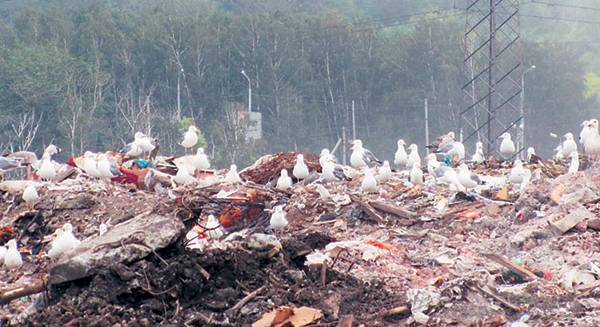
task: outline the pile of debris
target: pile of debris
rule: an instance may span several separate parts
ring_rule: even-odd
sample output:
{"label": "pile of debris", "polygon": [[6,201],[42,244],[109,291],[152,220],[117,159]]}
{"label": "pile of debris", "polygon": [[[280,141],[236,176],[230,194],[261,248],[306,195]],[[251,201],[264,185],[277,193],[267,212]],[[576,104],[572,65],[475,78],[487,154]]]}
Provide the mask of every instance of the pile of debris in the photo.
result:
{"label": "pile of debris", "polygon": [[[25,264],[17,272],[0,268],[0,318],[11,324],[43,322],[50,325],[110,326],[171,324],[205,326],[305,326],[309,325],[352,326],[363,324],[375,326],[420,324],[439,325],[537,325],[543,324],[594,325],[599,322],[600,262],[597,235],[600,225],[600,169],[592,167],[576,174],[560,175],[550,162],[529,166],[534,175],[522,192],[495,181],[472,192],[457,192],[431,180],[416,187],[407,182],[407,172],[395,172],[390,180],[380,182],[379,193],[366,194],[360,191],[361,175],[357,172],[350,181],[315,183],[317,173],[284,192],[272,187],[282,169],[292,170],[296,153],[283,153],[265,157],[239,173],[246,182],[232,184],[213,179],[208,184],[179,186],[164,194],[142,191],[131,185],[121,185],[79,177],[45,185],[40,190],[40,201],[32,208],[21,200],[18,186],[7,182],[0,183],[5,200],[0,205],[0,244],[17,238]],[[82,244],[54,262],[45,256],[54,231],[69,221]],[[284,206],[289,224],[285,230],[273,231],[268,225],[273,207]],[[499,179],[509,167],[477,167],[479,174]],[[206,224],[209,215],[216,217],[223,232],[215,236]],[[310,171],[319,171],[318,155],[304,154]],[[100,233],[102,223],[108,231]]]}

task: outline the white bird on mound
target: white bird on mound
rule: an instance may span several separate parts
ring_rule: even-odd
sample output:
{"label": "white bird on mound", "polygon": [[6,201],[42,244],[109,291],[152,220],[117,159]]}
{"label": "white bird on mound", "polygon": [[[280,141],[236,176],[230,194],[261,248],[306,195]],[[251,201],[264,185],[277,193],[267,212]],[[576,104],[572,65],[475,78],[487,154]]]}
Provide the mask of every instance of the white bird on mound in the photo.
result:
{"label": "white bird on mound", "polygon": [[501,155],[505,158],[509,158],[514,154],[516,150],[514,142],[511,140],[511,136],[508,132],[504,132],[500,137],[502,141],[500,145],[500,151]]}
{"label": "white bird on mound", "polygon": [[536,152],[534,148],[533,147],[529,147],[527,150],[527,161],[531,163],[532,159],[536,154]]}
{"label": "white bird on mound", "polygon": [[476,150],[471,159],[471,161],[477,164],[482,164],[485,160],[485,158],[483,148],[483,143],[481,142],[477,142],[476,145]]}
{"label": "white bird on mound", "polygon": [[224,232],[219,221],[218,220],[214,215],[209,215],[205,226],[206,230],[206,233],[209,238],[213,238],[217,239],[223,236]]}
{"label": "white bird on mound", "polygon": [[188,169],[185,165],[182,165],[177,167],[177,172],[173,179],[174,182],[180,185],[185,185],[193,183],[195,179],[190,173]]}
{"label": "white bird on mound", "polygon": [[240,183],[243,181],[242,180],[237,171],[237,166],[234,164],[232,164],[229,170],[225,176],[224,181],[228,183]]}
{"label": "white bird on mound", "polygon": [[22,196],[23,200],[27,203],[27,205],[31,207],[38,201],[39,197],[38,193],[34,185],[31,184],[27,186],[23,192]]}
{"label": "white bird on mound", "polygon": [[[436,155],[432,153],[430,153],[426,158],[426,163],[427,171],[429,175],[435,178],[436,176],[436,172],[435,174],[436,169],[440,168],[441,164],[437,159]],[[416,166],[420,167],[420,164]]]}
{"label": "white bird on mound", "polygon": [[458,170],[459,170],[458,175],[458,179],[461,184],[462,185],[467,189],[471,189],[481,184],[483,184],[482,183],[478,176],[470,171],[468,166],[463,163],[459,165]]}
{"label": "white bird on mound", "polygon": [[319,161],[320,166],[323,167],[326,163],[331,162],[329,163],[334,163],[336,162],[335,158],[330,152],[328,149],[324,148],[321,152],[320,154]]}
{"label": "white bird on mound", "polygon": [[560,144],[553,150],[555,153],[554,157],[556,160],[560,160],[564,159],[564,154],[562,150],[562,144]]}
{"label": "white bird on mound", "polygon": [[6,245],[7,246],[7,250],[5,254],[4,255],[4,265],[9,269],[13,269],[21,267],[23,263],[21,255],[18,250],[17,243],[15,239],[8,241]]}
{"label": "white bird on mound", "polygon": [[590,129],[590,121],[586,120],[584,120],[580,125],[582,128],[579,135],[579,141],[582,145],[583,144],[587,135]]}
{"label": "white bird on mound", "polygon": [[140,156],[144,153],[143,152],[142,148],[134,141],[125,145],[124,147],[119,150],[119,153],[125,154],[123,155],[130,158],[135,158]]}
{"label": "white bird on mound", "polygon": [[423,184],[424,181],[423,176],[423,172],[419,163],[414,163],[409,173],[409,177],[410,181],[414,186]]}
{"label": "white bird on mound", "polygon": [[570,156],[572,152],[577,152],[577,145],[575,141],[574,142],[574,137],[572,133],[569,132],[564,135],[565,140],[563,141],[562,146],[562,151],[564,156]]}
{"label": "white bird on mound", "polygon": [[95,155],[91,152],[87,150],[84,154],[83,159],[83,169],[85,173],[91,177],[97,178],[101,176],[98,170],[98,162]]}
{"label": "white bird on mound", "polygon": [[59,259],[62,255],[75,248],[81,243],[73,234],[73,228],[70,223],[66,223],[59,229],[55,232],[56,236],[52,243],[47,255],[52,259]]}
{"label": "white bird on mound", "polygon": [[288,173],[286,169],[282,169],[280,173],[280,176],[277,181],[276,185],[276,189],[281,190],[288,190],[292,185],[292,181],[291,177],[288,176]]}
{"label": "white bird on mound", "polygon": [[204,151],[204,148],[201,147],[197,149],[196,153],[192,158],[191,162],[195,169],[198,170],[206,170],[210,168],[210,162],[207,156]]}
{"label": "white bird on mound", "polygon": [[414,164],[419,164],[417,165],[421,166],[421,158],[418,152],[418,146],[415,144],[411,144],[409,147],[410,152],[409,153],[407,161],[407,168],[411,169],[412,167],[413,169]]}
{"label": "white bird on mound", "polygon": [[55,178],[57,173],[56,168],[53,162],[50,158],[42,158],[39,169],[36,172],[37,175],[46,180],[49,181]]}
{"label": "white bird on mound", "polygon": [[438,180],[443,183],[447,184],[450,188],[450,189],[454,189],[458,191],[466,191],[465,187],[459,181],[457,172],[453,169],[449,167],[440,167],[443,168],[447,168],[445,169],[440,169],[440,174],[442,174],[439,178]]}
{"label": "white bird on mound", "polygon": [[335,164],[331,162],[325,162],[323,166],[322,167],[322,171],[321,178],[325,181],[333,181],[337,180],[337,179],[334,173],[335,169]]}
{"label": "white bird on mound", "polygon": [[283,209],[282,205],[275,207],[270,219],[270,227],[275,230],[283,229],[284,228],[288,225],[288,221],[286,217],[286,213]]}
{"label": "white bird on mound", "polygon": [[108,158],[105,154],[101,154],[97,162],[97,168],[98,176],[99,178],[108,179],[115,177],[112,172],[111,162],[108,159]]}
{"label": "white bird on mound", "polygon": [[446,155],[444,156],[449,156],[453,157],[456,156],[459,161],[464,159],[465,157],[465,148],[463,143],[458,141],[452,141],[444,145],[439,147],[438,149],[434,150],[434,153],[440,153]]}
{"label": "white bird on mound", "polygon": [[380,182],[384,182],[389,180],[392,176],[392,171],[390,167],[390,165],[388,161],[384,161],[382,166],[378,168],[378,172],[377,179]]}
{"label": "white bird on mound", "polygon": [[394,164],[398,166],[404,167],[407,165],[408,155],[405,149],[405,145],[406,145],[405,141],[403,139],[399,139],[397,143],[398,148],[397,149],[394,156]]}
{"label": "white bird on mound", "polygon": [[361,190],[365,193],[377,193],[378,191],[378,184],[376,179],[370,169],[367,169],[365,172],[364,177],[361,184]]}
{"label": "white bird on mound", "polygon": [[584,147],[586,154],[594,156],[600,155],[600,135],[598,129],[598,120],[592,119],[589,124],[589,130],[585,136],[584,141]]}
{"label": "white bird on mound", "polygon": [[191,126],[190,125],[185,133],[184,132],[182,143],[181,141],[180,145],[183,146],[186,150],[192,148],[197,144],[198,140],[198,136],[197,132],[199,131],[196,126],[192,125]]}
{"label": "white bird on mound", "polygon": [[362,140],[357,139],[352,142],[353,145],[350,160],[351,166],[356,169],[361,169],[363,168],[382,164],[382,162],[374,156],[372,152],[367,149],[363,148]]}
{"label": "white bird on mound", "polygon": [[331,195],[329,191],[322,185],[317,183],[315,183],[315,188],[320,197],[321,200],[323,201],[327,201],[331,199]]}
{"label": "white bird on mound", "polygon": [[137,146],[141,148],[143,152],[152,152],[156,147],[155,141],[152,137],[148,136],[143,133],[139,132],[134,133],[134,142],[135,142]]}
{"label": "white bird on mound", "polygon": [[570,156],[571,160],[568,170],[567,174],[574,174],[578,172],[579,168],[579,156],[577,152],[571,152]]}
{"label": "white bird on mound", "polygon": [[515,159],[513,166],[510,171],[508,181],[514,184],[520,184],[525,180],[527,176],[531,176],[531,172],[526,167],[525,169],[521,160],[517,159],[516,161]]}
{"label": "white bird on mound", "polygon": [[293,168],[293,176],[299,180],[306,179],[309,175],[309,170],[307,166],[304,161],[304,158],[302,154],[298,154],[297,157],[296,162]]}

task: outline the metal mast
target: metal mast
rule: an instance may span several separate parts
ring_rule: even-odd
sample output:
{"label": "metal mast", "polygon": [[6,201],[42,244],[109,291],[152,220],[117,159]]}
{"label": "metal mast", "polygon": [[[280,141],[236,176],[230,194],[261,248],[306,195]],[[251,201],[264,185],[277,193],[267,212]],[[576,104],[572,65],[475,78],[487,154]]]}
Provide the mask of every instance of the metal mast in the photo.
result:
{"label": "metal mast", "polygon": [[517,151],[521,152],[525,145],[518,141],[523,139],[522,116],[520,112],[520,103],[522,68],[520,38],[519,0],[467,0],[464,42],[464,69],[466,82],[463,86],[464,96],[464,104],[459,125],[459,130],[464,142],[472,145],[477,141],[482,142],[488,154],[494,154],[499,150],[496,141],[503,132],[510,132],[517,143]]}

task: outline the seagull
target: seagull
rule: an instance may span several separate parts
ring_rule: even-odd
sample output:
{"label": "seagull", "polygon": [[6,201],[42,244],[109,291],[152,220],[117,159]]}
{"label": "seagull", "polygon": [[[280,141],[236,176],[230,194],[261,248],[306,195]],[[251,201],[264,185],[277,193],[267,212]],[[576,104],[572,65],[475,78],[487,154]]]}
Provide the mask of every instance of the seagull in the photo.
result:
{"label": "seagull", "polygon": [[286,213],[283,209],[282,205],[275,207],[270,219],[270,227],[275,230],[283,229],[284,228],[288,225],[288,221],[286,217]]}
{"label": "seagull", "polygon": [[320,197],[321,200],[323,201],[327,201],[331,199],[331,195],[329,191],[322,185],[317,183],[315,183],[315,188]]}
{"label": "seagull", "polygon": [[389,180],[392,176],[392,171],[390,167],[389,161],[385,160],[380,168],[379,166],[378,172],[377,179],[380,182],[384,182]]}
{"label": "seagull", "polygon": [[448,187],[454,188],[459,191],[466,191],[465,187],[464,187],[460,181],[459,181],[457,172],[453,169],[449,167],[442,167],[440,168],[445,168],[447,169],[443,169],[443,175],[438,179],[442,182],[445,183],[450,186]]}
{"label": "seagull", "polygon": [[527,161],[530,162],[532,161],[533,156],[537,155],[536,154],[535,149],[533,147],[529,147],[527,150]]}
{"label": "seagull", "polygon": [[590,129],[590,121],[586,120],[584,120],[580,125],[582,128],[579,135],[579,141],[582,145],[583,144],[588,133]]}
{"label": "seagull", "polygon": [[307,166],[304,161],[304,158],[302,154],[298,154],[296,160],[296,162],[294,166],[292,171],[293,175],[296,179],[301,180],[307,178],[309,175],[309,170]]}
{"label": "seagull", "polygon": [[377,181],[373,175],[373,174],[370,169],[365,170],[365,174],[361,184],[361,190],[365,193],[377,193],[378,191],[378,186]]}
{"label": "seagull", "polygon": [[418,152],[418,146],[415,144],[411,144],[409,147],[410,153],[409,153],[406,165],[407,165],[407,168],[411,168],[415,165],[413,164],[419,164],[417,165],[421,166],[421,159]]}
{"label": "seagull", "polygon": [[483,150],[483,143],[481,142],[477,142],[476,145],[476,150],[471,159],[471,161],[477,164],[482,164],[485,160],[485,158]]}
{"label": "seagull", "polygon": [[143,152],[142,148],[136,142],[132,142],[127,144],[117,152],[124,154],[124,156],[131,158],[135,158],[140,156],[144,153]]}
{"label": "seagull", "polygon": [[468,166],[464,163],[463,163],[459,165],[458,170],[458,179],[461,184],[467,189],[471,189],[479,185],[483,184],[481,180],[480,180],[478,176],[470,171]]}
{"label": "seagull", "polygon": [[62,227],[55,232],[56,236],[51,245],[51,247],[47,254],[51,259],[57,259],[67,252],[77,247],[81,243],[73,234],[73,226],[69,223],[65,223]]}
{"label": "seagull", "polygon": [[219,221],[216,219],[214,215],[209,215],[205,226],[206,229],[206,233],[209,238],[217,239],[223,236],[224,232]]}
{"label": "seagull", "polygon": [[464,159],[465,157],[465,148],[463,143],[461,142],[455,141],[453,140],[441,145],[436,149],[432,152],[436,153],[440,153],[451,157],[456,156],[459,161]]}
{"label": "seagull", "polygon": [[451,130],[449,133],[439,136],[433,143],[426,146],[426,148],[433,149],[434,152],[438,149],[454,142],[455,140],[455,133]]}
{"label": "seagull", "polygon": [[196,154],[192,157],[192,164],[196,170],[206,170],[210,168],[210,162],[207,156],[204,152],[204,148],[200,147],[196,150]]}
{"label": "seagull", "polygon": [[198,140],[198,134],[197,134],[199,131],[196,126],[192,125],[191,126],[190,125],[185,133],[184,132],[182,143],[181,141],[180,145],[183,146],[186,150],[192,148],[197,144]]}
{"label": "seagull", "polygon": [[592,119],[589,123],[589,130],[586,134],[584,138],[584,147],[586,154],[595,156],[600,154],[600,135],[598,129],[598,120]]}
{"label": "seagull", "polygon": [[136,132],[134,135],[134,142],[138,147],[142,149],[143,152],[147,152],[149,153],[153,151],[156,147],[156,139],[155,139],[140,132]]}
{"label": "seagull", "polygon": [[98,161],[97,162],[97,167],[96,165],[98,176],[99,178],[108,179],[115,177],[113,174],[112,170],[111,163],[108,159],[108,158],[105,154],[101,154]]}
{"label": "seagull", "polygon": [[414,185],[419,185],[423,184],[424,181],[422,169],[421,170],[420,164],[416,163],[414,163],[409,173],[410,182]]}
{"label": "seagull", "polygon": [[242,181],[237,171],[237,166],[234,164],[233,163],[230,167],[229,171],[226,174],[224,180],[227,183],[241,183]]}
{"label": "seagull", "polygon": [[403,167],[407,165],[408,155],[405,149],[405,145],[406,145],[405,141],[403,139],[399,139],[397,143],[398,148],[397,149],[394,156],[394,163],[395,165]]}
{"label": "seagull", "polygon": [[500,153],[501,153],[503,157],[508,158],[514,154],[516,150],[514,142],[511,140],[511,136],[508,132],[504,132],[500,137],[502,141],[500,145]]}
{"label": "seagull", "polygon": [[531,176],[531,171],[530,173],[529,169],[523,167],[523,164],[521,160],[517,159],[516,161],[515,159],[513,166],[510,171],[508,181],[514,184],[521,184],[527,176]]}
{"label": "seagull", "polygon": [[33,184],[31,184],[27,186],[23,192],[22,197],[25,202],[31,207],[36,203],[39,198],[38,192]]}
{"label": "seagull", "polygon": [[572,159],[571,160],[568,170],[567,174],[574,174],[578,172],[579,168],[579,157],[577,152],[570,152],[572,153],[568,156]]}
{"label": "seagull", "polygon": [[350,159],[351,166],[356,169],[361,169],[366,167],[370,167],[376,165],[380,165],[383,163],[374,156],[372,152],[367,149],[363,148],[361,140],[357,139],[352,142],[353,146],[352,147],[352,151]]}
{"label": "seagull", "polygon": [[[430,153],[426,158],[426,163],[427,171],[429,175],[435,178],[436,176],[436,172],[435,174],[436,169],[440,168],[441,164],[437,159],[436,155],[432,153]],[[417,166],[421,166],[419,165],[417,164]]]}
{"label": "seagull", "polygon": [[577,152],[577,145],[575,141],[574,142],[574,137],[572,133],[569,132],[564,135],[565,140],[562,143],[562,151],[565,156],[569,156],[573,152]]}
{"label": "seagull", "polygon": [[335,164],[331,162],[325,162],[323,166],[322,167],[322,171],[321,178],[325,181],[333,181],[337,180],[336,176],[335,175]]}
{"label": "seagull", "polygon": [[2,173],[21,167],[21,160],[20,160],[16,158],[12,158],[1,156],[0,157],[0,173]]}
{"label": "seagull", "polygon": [[320,166],[322,167],[327,163],[329,162],[334,163],[336,162],[335,157],[331,154],[329,150],[325,148],[324,150],[323,148],[320,154],[319,161]]}
{"label": "seagull", "polygon": [[286,169],[282,169],[280,173],[280,176],[277,181],[276,185],[276,189],[285,191],[286,190],[290,188],[292,184],[292,179],[288,175],[288,173]]}
{"label": "seagull", "polygon": [[555,153],[554,157],[556,160],[560,160],[564,159],[564,154],[562,150],[562,144],[560,144],[553,150]]}
{"label": "seagull", "polygon": [[100,174],[98,168],[98,161],[97,161],[95,156],[92,152],[88,151],[87,150],[84,154],[83,170],[84,170],[86,174],[92,177],[99,178]]}
{"label": "seagull", "polygon": [[185,185],[193,183],[195,179],[190,173],[188,169],[185,165],[182,165],[177,167],[177,172],[173,179],[174,182],[181,185]]}
{"label": "seagull", "polygon": [[7,246],[7,250],[5,254],[4,255],[4,264],[8,269],[12,269],[21,267],[23,263],[22,259],[17,247],[17,243],[16,240],[12,239],[13,240],[8,241],[6,245]]}
{"label": "seagull", "polygon": [[57,173],[56,168],[54,164],[50,158],[42,158],[41,163],[39,169],[35,173],[45,180],[49,181],[55,178]]}

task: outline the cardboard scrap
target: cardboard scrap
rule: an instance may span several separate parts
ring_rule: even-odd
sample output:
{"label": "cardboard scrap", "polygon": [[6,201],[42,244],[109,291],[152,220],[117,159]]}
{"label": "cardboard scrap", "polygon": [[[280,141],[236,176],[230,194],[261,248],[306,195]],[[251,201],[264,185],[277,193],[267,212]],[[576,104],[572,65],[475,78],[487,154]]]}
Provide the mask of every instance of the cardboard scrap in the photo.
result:
{"label": "cardboard scrap", "polygon": [[496,199],[504,201],[508,201],[509,199],[508,186],[504,185],[502,188],[499,192],[496,193]]}
{"label": "cardboard scrap", "polygon": [[554,203],[558,204],[559,201],[562,196],[566,190],[566,187],[562,184],[560,184],[554,188],[551,192],[550,198]]}
{"label": "cardboard scrap", "polygon": [[588,210],[584,208],[579,208],[562,217],[558,216],[551,217],[548,221],[548,223],[552,229],[559,234],[563,234],[565,233],[574,227],[579,223],[585,219],[591,219],[595,217],[593,213]]}
{"label": "cardboard scrap", "polygon": [[305,326],[321,318],[323,314],[321,310],[305,307],[295,308],[284,306],[264,314],[259,320],[252,324],[252,327],[284,327],[282,326],[300,327]]}

